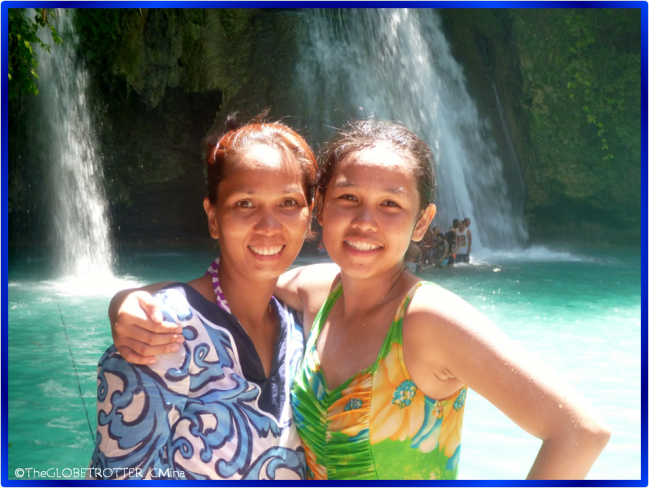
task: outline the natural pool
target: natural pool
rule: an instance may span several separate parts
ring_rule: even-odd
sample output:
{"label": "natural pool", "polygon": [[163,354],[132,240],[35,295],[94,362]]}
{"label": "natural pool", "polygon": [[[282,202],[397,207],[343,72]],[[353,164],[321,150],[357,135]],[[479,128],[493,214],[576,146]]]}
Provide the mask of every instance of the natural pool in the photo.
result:
{"label": "natural pool", "polygon": [[[640,400],[641,264],[639,248],[581,248],[577,251],[535,248],[526,251],[477,254],[473,264],[424,272],[424,277],[453,291],[478,308],[527,349],[561,373],[603,413],[613,432],[611,441],[589,475],[589,479],[640,479]],[[162,280],[185,281],[202,274],[213,258],[210,246],[165,252],[132,250],[121,253],[115,277],[97,276],[87,280],[54,279],[44,270],[46,259],[12,258],[9,263],[8,312],[8,439],[9,479],[15,479],[16,468],[33,468],[43,471],[53,468],[70,469],[87,467],[92,450],[95,425],[96,363],[111,340],[106,312],[111,296],[119,289]],[[541,443],[522,431],[475,392],[468,393],[459,478],[502,479],[523,479]],[[74,364],[89,417],[90,429],[79,390]]]}

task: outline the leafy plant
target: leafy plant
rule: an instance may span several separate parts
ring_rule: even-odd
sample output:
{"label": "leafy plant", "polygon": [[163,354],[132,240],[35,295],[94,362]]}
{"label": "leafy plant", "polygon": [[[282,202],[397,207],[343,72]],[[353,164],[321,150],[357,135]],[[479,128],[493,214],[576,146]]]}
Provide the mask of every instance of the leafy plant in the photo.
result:
{"label": "leafy plant", "polygon": [[50,29],[54,41],[57,45],[64,41],[58,36],[55,26],[50,23],[50,19],[54,19],[56,15],[55,9],[45,8],[36,10],[33,17],[29,17],[28,9],[22,8],[9,8],[8,13],[9,55],[8,75],[9,79],[9,99],[15,99],[21,91],[38,95],[38,89],[36,83],[38,76],[36,70],[38,66],[37,56],[33,49],[37,44],[45,51],[50,52],[50,46],[42,41],[38,34],[41,28],[46,27]]}

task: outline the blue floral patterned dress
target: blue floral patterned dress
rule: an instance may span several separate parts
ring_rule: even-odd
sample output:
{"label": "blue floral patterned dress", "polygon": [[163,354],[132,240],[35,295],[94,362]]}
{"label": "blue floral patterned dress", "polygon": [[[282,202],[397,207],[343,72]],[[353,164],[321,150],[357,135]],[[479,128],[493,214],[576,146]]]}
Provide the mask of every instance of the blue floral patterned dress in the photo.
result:
{"label": "blue floral patterned dress", "polygon": [[292,420],[290,391],[304,348],[303,330],[296,313],[272,297],[271,306],[279,318],[280,330],[270,374],[267,378],[251,339],[230,311],[218,284],[218,259],[210,269],[218,304],[211,303],[189,285],[176,282],[153,295],[160,304],[166,321],[182,324],[185,342],[177,352],[158,356],[156,363],[146,366],[127,363],[112,345],[104,354],[98,365],[98,421],[96,445],[87,474],[87,478],[122,479],[174,478],[179,479],[304,479],[305,469],[304,451]]}

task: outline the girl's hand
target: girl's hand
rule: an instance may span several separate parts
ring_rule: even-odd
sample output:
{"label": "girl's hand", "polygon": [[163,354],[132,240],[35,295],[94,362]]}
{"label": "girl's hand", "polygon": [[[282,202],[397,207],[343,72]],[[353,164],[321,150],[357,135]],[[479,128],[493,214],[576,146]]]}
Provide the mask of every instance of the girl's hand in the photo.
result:
{"label": "girl's hand", "polygon": [[182,335],[182,328],[176,324],[163,321],[161,310],[151,294],[163,287],[167,283],[159,283],[139,289],[123,290],[114,296],[109,307],[109,315],[114,344],[124,359],[129,362],[136,364],[151,364],[155,362],[156,355],[177,351],[184,339]]}

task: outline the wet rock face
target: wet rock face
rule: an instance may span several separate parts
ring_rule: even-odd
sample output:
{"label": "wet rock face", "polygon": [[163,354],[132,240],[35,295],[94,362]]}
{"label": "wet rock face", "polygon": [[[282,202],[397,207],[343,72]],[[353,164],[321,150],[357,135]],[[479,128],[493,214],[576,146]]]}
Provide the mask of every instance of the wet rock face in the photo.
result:
{"label": "wet rock face", "polygon": [[[140,227],[143,222],[174,232],[208,238],[202,206],[205,189],[203,142],[208,133],[222,129],[226,114],[233,109],[241,112],[243,120],[272,105],[276,118],[286,114],[281,109],[288,94],[282,88],[285,72],[291,69],[296,52],[289,16],[271,10],[243,9],[131,9],[122,11],[120,23],[123,35],[107,68],[113,75],[112,81],[98,86],[107,105],[102,117],[103,134],[102,149],[106,163],[108,193],[114,222],[119,225],[122,238],[147,238]],[[154,231],[163,239],[166,233]]]}

